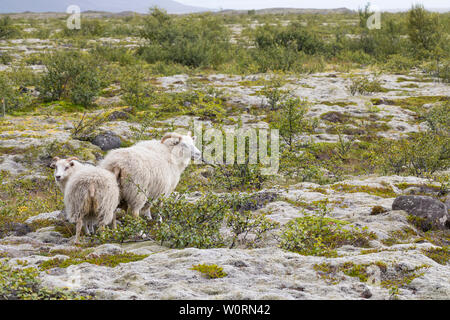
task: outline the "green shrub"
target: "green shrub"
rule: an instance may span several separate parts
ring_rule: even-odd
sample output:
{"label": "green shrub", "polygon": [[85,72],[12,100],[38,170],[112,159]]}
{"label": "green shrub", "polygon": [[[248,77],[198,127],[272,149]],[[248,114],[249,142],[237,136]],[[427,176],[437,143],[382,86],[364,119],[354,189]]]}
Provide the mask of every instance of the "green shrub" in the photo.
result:
{"label": "green shrub", "polygon": [[[270,46],[266,47],[258,48],[250,51],[251,59],[251,63],[247,68],[253,71],[260,72],[281,71],[285,72],[292,71],[303,73],[309,73],[318,72],[323,69],[323,63],[320,59],[318,64],[310,66],[307,63],[311,56],[301,51],[297,51],[293,48],[280,46]],[[252,70],[256,68],[256,70]]]}
{"label": "green shrub", "polygon": [[231,165],[216,165],[211,179],[212,185],[220,190],[233,191],[239,190],[243,191],[248,190],[262,190],[264,182],[271,178],[267,175],[262,175],[261,166],[257,164],[250,164],[248,161],[242,164],[234,163]]}
{"label": "green shrub", "polygon": [[148,41],[147,45],[143,46],[140,50],[141,55],[150,63],[161,61],[177,63],[191,67],[216,67],[228,59],[230,52],[230,46],[227,28],[223,24],[219,16],[207,15],[203,15],[198,18],[188,16],[182,17],[177,17],[171,16],[160,10],[155,8],[145,20],[144,27],[142,31],[142,37]]}
{"label": "green shrub", "polygon": [[65,25],[62,32],[63,36],[68,37],[82,36],[87,37],[97,37],[104,36],[105,31],[105,27],[104,22],[98,19],[84,18],[81,24],[80,29],[69,29]]}
{"label": "green shrub", "polygon": [[206,90],[195,90],[188,95],[183,103],[189,102],[191,105],[187,107],[185,113],[189,115],[199,116],[201,120],[211,120],[215,122],[221,122],[225,118],[226,114],[226,110],[224,104],[224,98],[221,92],[209,86]]}
{"label": "green shrub", "polygon": [[18,300],[16,299],[25,300],[84,300],[90,298],[90,297],[79,295],[66,289],[49,289],[43,286],[38,278],[40,272],[34,268],[24,268],[22,269],[9,266],[7,262],[0,261],[0,300]]}
{"label": "green shrub", "polygon": [[108,121],[108,112],[102,112],[95,114],[91,116],[87,116],[86,111],[79,120],[73,122],[73,129],[71,130],[71,134],[72,138],[83,141],[91,141],[94,137],[97,132],[98,134],[98,128],[103,124]]}
{"label": "green shrub", "polygon": [[381,161],[381,166],[386,173],[391,172],[397,174],[404,173],[413,174],[417,176],[422,176],[433,173],[439,170],[444,170],[449,167],[450,163],[449,156],[450,151],[448,147],[449,143],[449,137],[435,135],[429,132],[415,134],[411,139],[402,139],[398,141],[391,141],[382,143],[386,152],[382,152]]}
{"label": "green shrub", "polygon": [[57,51],[46,56],[44,61],[47,71],[42,77],[40,82],[39,89],[44,100],[49,101],[59,100],[65,98],[69,99],[76,104],[87,106],[91,105],[94,98],[99,92],[102,86],[102,82],[99,69],[98,62],[88,55],[83,53],[71,51]]}
{"label": "green shrub", "polygon": [[417,61],[415,61],[415,60],[400,54],[393,54],[395,55],[390,55],[386,60],[386,62],[384,66],[385,68],[391,71],[398,72],[408,72],[414,67],[417,65]]}
{"label": "green shrub", "polygon": [[440,41],[441,36],[441,32],[439,18],[438,14],[431,13],[425,10],[423,5],[414,5],[408,13],[408,20],[407,24],[409,39],[411,41],[413,50],[417,56],[428,56],[433,52]]}
{"label": "green shrub", "polygon": [[13,25],[13,21],[9,16],[5,16],[0,19],[0,39],[8,39],[14,37],[18,32],[17,28]]}
{"label": "green shrub", "polygon": [[384,92],[388,91],[386,89],[382,87],[380,82],[377,78],[371,79],[368,78],[364,76],[360,76],[362,77],[352,77],[351,82],[349,89],[352,95],[360,94],[363,95],[370,94],[376,92]]}
{"label": "green shrub", "polygon": [[361,247],[368,247],[370,240],[375,238],[374,234],[368,232],[364,229],[361,230],[352,226],[345,222],[326,217],[327,213],[326,204],[321,204],[318,213],[312,214],[304,214],[304,217],[294,219],[285,225],[280,235],[280,247],[286,250],[296,252],[303,255],[330,256],[332,257],[337,256],[335,249],[343,245],[348,244]]}
{"label": "green shrub", "polygon": [[108,61],[109,62],[117,62],[122,66],[133,65],[139,61],[136,56],[134,51],[130,49],[125,47],[115,46],[108,44],[103,44],[99,45],[96,45],[90,52],[99,59]]}
{"label": "green shrub", "polygon": [[279,103],[279,110],[274,114],[273,121],[271,124],[274,128],[278,129],[281,137],[288,147],[291,152],[295,146],[296,138],[301,132],[303,132],[308,125],[308,121],[304,118],[308,110],[307,104],[309,103],[305,100],[302,100],[298,98],[290,98],[286,100]]}
{"label": "green shrub", "polygon": [[219,247],[224,245],[224,241],[219,231],[225,215],[229,210],[229,207],[225,201],[210,192],[194,202],[187,200],[185,195],[175,196],[158,199],[152,208],[152,214],[161,217],[162,221],[156,232],[155,238],[163,244],[173,248],[182,248],[187,247],[206,248]]}
{"label": "green shrub", "polygon": [[307,150],[296,151],[298,150],[289,151],[289,149],[285,149],[281,154],[280,159],[280,173],[284,176],[288,178],[293,179],[300,182],[306,182],[325,183],[330,182],[324,177],[320,163],[312,153]]}
{"label": "green shrub", "polygon": [[154,226],[154,221],[149,221],[143,218],[139,217],[136,218],[129,215],[125,215],[122,219],[120,219],[116,229],[112,229],[106,228],[97,232],[94,236],[93,240],[102,243],[108,243],[112,242],[121,243],[140,240],[143,239],[147,239],[154,234],[153,228]]}
{"label": "green shrub", "polygon": [[317,36],[316,34],[312,33],[298,22],[291,22],[287,27],[277,27],[266,25],[257,28],[255,32],[255,38],[254,40],[257,48],[262,49],[277,47],[289,48],[297,52],[301,51],[307,54],[314,54],[323,51],[324,44]]}
{"label": "green shrub", "polygon": [[274,111],[278,109],[279,107],[279,103],[285,99],[287,92],[284,90],[280,89],[282,85],[282,82],[280,78],[276,77],[275,77],[266,82],[261,92],[263,96],[265,96],[268,102],[270,110]]}
{"label": "green shrub", "polygon": [[444,135],[450,136],[450,102],[440,104],[436,105],[425,115],[425,119],[431,131],[435,134],[441,135],[446,136]]}
{"label": "green shrub", "polygon": [[[248,210],[243,209],[252,206],[258,207],[257,206],[256,200],[249,196],[238,194],[234,194],[226,200],[231,204],[231,211],[226,215],[225,219],[227,226],[233,234],[231,241],[230,248],[234,247],[238,241],[245,243],[247,247],[253,247],[263,240],[268,232],[279,226],[280,224],[269,219],[263,214],[255,214]],[[247,241],[247,237],[249,234],[253,234],[252,242]]]}
{"label": "green shrub", "polygon": [[129,105],[142,109],[148,108],[154,101],[154,87],[150,84],[146,78],[146,73],[142,70],[142,66],[135,66],[131,67],[120,82],[123,94],[122,99]]}
{"label": "green shrub", "polygon": [[4,73],[0,73],[0,115],[18,109],[28,106],[32,102],[32,97],[27,93],[21,93],[11,77]]}
{"label": "green shrub", "polygon": [[406,151],[405,151],[408,156],[409,167],[411,172],[418,176],[422,176],[426,174],[431,174],[439,170],[447,169],[450,164],[450,150],[449,145],[450,141],[450,137],[443,137],[426,133],[419,133],[413,138]]}
{"label": "green shrub", "polygon": [[13,61],[13,57],[9,54],[6,52],[0,52],[0,64],[8,65],[9,64]]}

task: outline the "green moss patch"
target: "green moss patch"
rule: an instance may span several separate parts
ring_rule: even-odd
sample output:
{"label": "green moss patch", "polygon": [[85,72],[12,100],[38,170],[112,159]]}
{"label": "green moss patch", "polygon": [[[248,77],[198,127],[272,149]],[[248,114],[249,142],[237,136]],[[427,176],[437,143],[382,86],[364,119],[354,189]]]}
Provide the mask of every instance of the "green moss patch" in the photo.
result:
{"label": "green moss patch", "polygon": [[381,206],[374,206],[372,209],[370,214],[372,215],[376,215],[384,213],[388,211],[387,209]]}
{"label": "green moss patch", "polygon": [[450,259],[450,246],[445,246],[441,248],[435,248],[426,250],[422,250],[422,251],[425,255],[438,263],[442,265],[446,265],[449,263]]}
{"label": "green moss patch", "polygon": [[382,261],[375,261],[377,262],[366,264],[356,264],[352,262],[347,262],[338,266],[327,263],[317,264],[313,267],[320,277],[329,283],[336,284],[343,280],[341,273],[347,276],[357,278],[362,282],[368,282],[370,279],[370,275],[367,269],[371,266],[375,266],[379,268],[380,272],[380,280],[379,285],[384,288],[388,289],[405,287],[413,280],[418,277],[422,276],[425,272],[418,272],[418,271],[429,267],[429,265],[422,265],[406,271],[396,264],[389,267],[393,268],[392,272],[388,273],[388,264]]}
{"label": "green moss patch", "polygon": [[341,107],[345,107],[351,105],[358,105],[354,102],[350,102],[338,101],[330,102],[332,101],[322,101],[319,103],[324,105],[331,106],[336,106],[336,105]]}
{"label": "green moss patch", "polygon": [[422,265],[410,270],[403,270],[397,266],[396,268],[399,273],[394,277],[389,278],[389,277],[382,278],[380,285],[387,289],[396,288],[400,288],[404,287],[408,285],[415,279],[422,276],[425,272],[418,272],[419,270],[430,267],[427,265]]}
{"label": "green moss patch", "polygon": [[216,265],[198,264],[200,265],[194,265],[189,269],[198,271],[203,274],[203,275],[209,279],[222,278],[227,276],[227,273],[224,272],[222,267],[220,267]]}
{"label": "green moss patch", "polygon": [[418,96],[416,97],[411,97],[400,99],[380,99],[376,98],[371,100],[374,105],[384,104],[391,105],[399,106],[403,108],[408,109],[415,112],[419,112],[423,111],[422,108],[424,104],[431,104],[439,102],[450,102],[450,96]]}
{"label": "green moss patch", "polygon": [[412,229],[412,228],[407,227],[403,228],[403,229],[390,232],[389,234],[389,238],[383,239],[381,241],[384,245],[391,246],[396,244],[407,243],[412,241],[414,237],[418,236],[417,232]]}
{"label": "green moss patch", "polygon": [[331,188],[336,191],[348,193],[357,193],[359,192],[377,196],[384,198],[394,198],[397,196],[395,192],[390,188],[382,187],[376,187],[362,186],[343,184],[335,184],[331,186]]}
{"label": "green moss patch", "polygon": [[147,255],[138,255],[128,252],[116,255],[104,255],[97,257],[87,258],[88,251],[83,253],[77,253],[68,259],[64,260],[57,258],[52,259],[42,262],[39,266],[41,270],[46,270],[54,268],[66,268],[71,265],[75,265],[83,263],[88,263],[97,265],[101,266],[114,267],[122,263],[127,263],[132,262],[139,261],[149,256]]}

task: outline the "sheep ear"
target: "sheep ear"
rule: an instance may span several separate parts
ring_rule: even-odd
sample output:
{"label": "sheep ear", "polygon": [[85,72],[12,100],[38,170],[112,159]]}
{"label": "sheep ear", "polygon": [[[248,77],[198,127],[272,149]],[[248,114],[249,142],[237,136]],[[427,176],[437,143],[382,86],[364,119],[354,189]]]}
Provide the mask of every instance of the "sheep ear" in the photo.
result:
{"label": "sheep ear", "polygon": [[192,137],[192,132],[189,131],[188,134],[189,137]]}
{"label": "sheep ear", "polygon": [[49,166],[50,168],[55,169],[56,167],[56,162],[60,160],[60,158],[58,157],[54,157],[52,160],[52,161]]}
{"label": "sheep ear", "polygon": [[161,143],[163,143],[168,139],[172,137],[172,135],[173,134],[169,133],[165,135],[164,135],[162,139],[161,138]]}

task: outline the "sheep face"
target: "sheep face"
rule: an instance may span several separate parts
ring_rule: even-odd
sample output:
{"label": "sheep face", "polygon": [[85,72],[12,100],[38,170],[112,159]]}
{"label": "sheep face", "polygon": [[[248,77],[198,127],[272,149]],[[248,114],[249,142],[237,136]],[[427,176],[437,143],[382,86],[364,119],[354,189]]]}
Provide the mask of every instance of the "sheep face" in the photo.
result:
{"label": "sheep face", "polygon": [[191,159],[196,160],[201,159],[202,155],[200,151],[195,145],[196,137],[192,137],[189,135],[185,136],[182,136],[180,143],[181,148],[184,150],[185,154],[187,154]]}
{"label": "sheep face", "polygon": [[61,183],[66,180],[70,175],[74,173],[77,167],[82,164],[75,160],[79,160],[76,158],[61,159],[57,157],[55,157],[52,161],[51,165],[49,166],[54,169],[55,169],[54,175],[56,183]]}
{"label": "sheep face", "polygon": [[169,133],[162,138],[161,143],[165,144],[171,149],[172,155],[179,159],[187,160],[188,161],[191,159],[197,160],[202,157],[201,153],[195,145],[196,137],[192,137],[190,132],[188,135],[181,135],[174,133]]}

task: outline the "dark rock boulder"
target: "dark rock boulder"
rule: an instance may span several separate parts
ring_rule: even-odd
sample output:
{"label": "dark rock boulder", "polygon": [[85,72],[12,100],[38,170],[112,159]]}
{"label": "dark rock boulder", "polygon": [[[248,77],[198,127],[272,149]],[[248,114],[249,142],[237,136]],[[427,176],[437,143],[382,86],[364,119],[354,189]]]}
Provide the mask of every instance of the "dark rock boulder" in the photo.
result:
{"label": "dark rock boulder", "polygon": [[240,211],[254,211],[262,208],[269,203],[275,201],[278,197],[277,193],[268,191],[261,191],[251,195],[246,203],[243,203],[239,206],[236,209]]}
{"label": "dark rock boulder", "polygon": [[400,196],[395,199],[392,206],[392,210],[404,210],[409,214],[417,217],[425,219],[431,223],[437,228],[442,229],[449,226],[450,222],[449,216],[446,205],[440,201],[431,197],[423,196],[408,195],[406,196]]}
{"label": "dark rock boulder", "polygon": [[119,148],[121,145],[121,140],[119,136],[112,132],[108,131],[100,134],[95,137],[91,142],[99,147],[104,151],[107,151],[113,149]]}
{"label": "dark rock boulder", "polygon": [[12,227],[12,229],[14,233],[15,236],[23,236],[33,231],[33,230],[29,225],[22,223],[14,223]]}
{"label": "dark rock boulder", "polygon": [[122,111],[118,110],[113,112],[108,116],[108,120],[110,121],[121,120],[125,120],[129,119],[130,115],[129,113]]}

